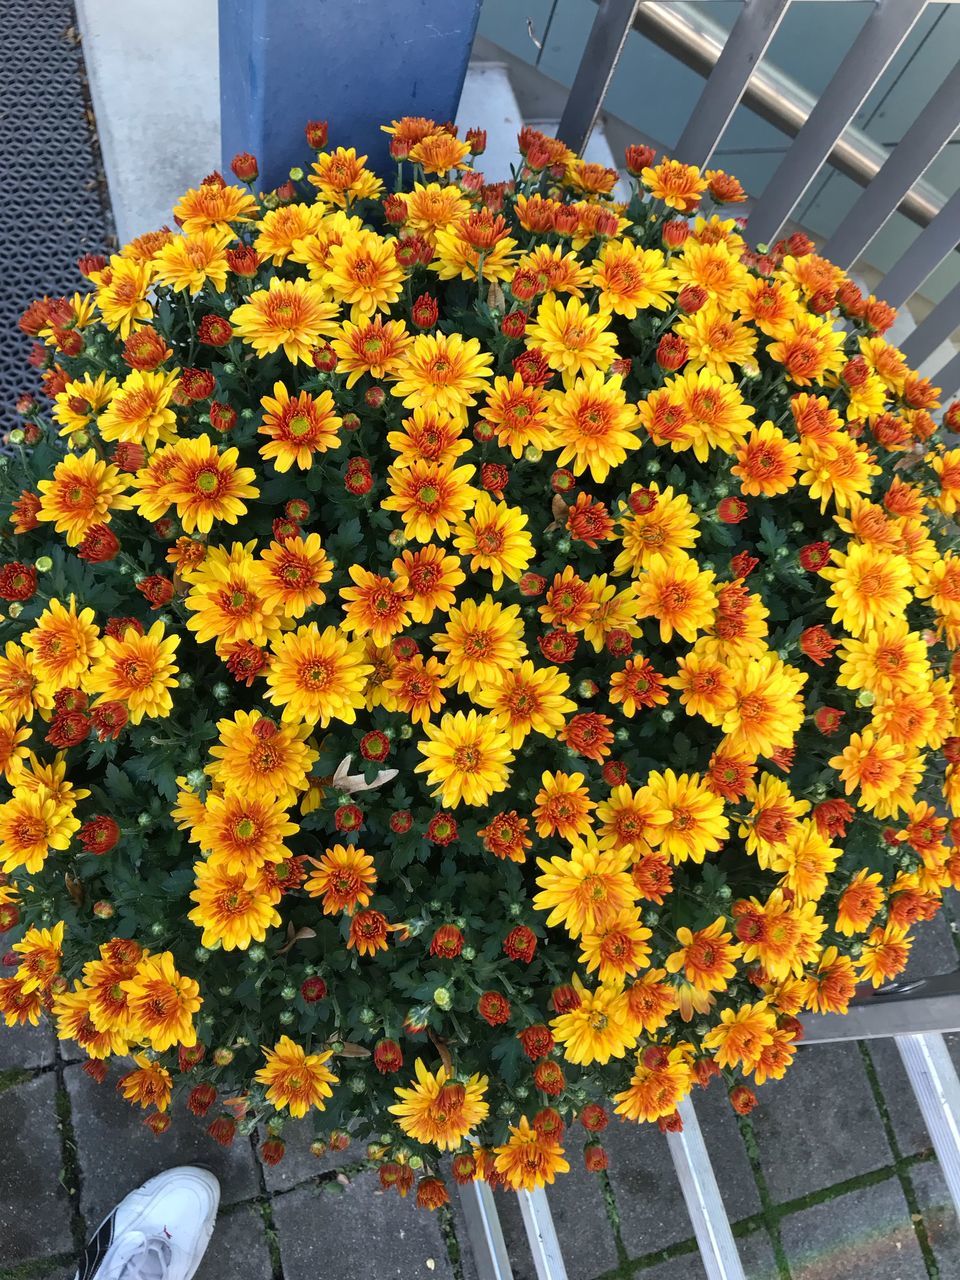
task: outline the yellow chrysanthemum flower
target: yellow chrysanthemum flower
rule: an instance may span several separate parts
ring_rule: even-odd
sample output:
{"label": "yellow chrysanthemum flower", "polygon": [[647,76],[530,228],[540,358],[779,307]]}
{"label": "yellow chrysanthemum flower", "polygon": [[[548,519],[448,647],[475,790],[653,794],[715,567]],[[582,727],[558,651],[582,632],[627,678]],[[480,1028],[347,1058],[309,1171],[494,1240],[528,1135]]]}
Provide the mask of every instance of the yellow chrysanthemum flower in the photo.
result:
{"label": "yellow chrysanthemum flower", "polygon": [[78,546],[93,526],[110,523],[112,511],[131,509],[134,500],[126,492],[129,480],[113,465],[97,457],[95,450],[91,449],[82,455],[70,454],[55,466],[52,479],[38,481],[41,499],[37,520],[53,523],[56,531],[64,534],[68,546]]}
{"label": "yellow chrysanthemum flower", "polygon": [[326,1099],[332,1096],[332,1085],[338,1083],[338,1077],[325,1065],[333,1055],[331,1050],[309,1054],[287,1036],[282,1036],[272,1050],[262,1047],[267,1064],[256,1072],[255,1077],[259,1083],[267,1085],[267,1100],[278,1110],[287,1108],[293,1118],[303,1118],[311,1107],[323,1111]]}
{"label": "yellow chrysanthemum flower", "polygon": [[445,808],[456,808],[461,802],[476,806],[484,804],[491,795],[506,788],[514,757],[507,734],[498,727],[493,717],[480,715],[474,710],[444,715],[439,725],[428,724],[424,726],[425,738],[418,743],[418,749],[424,758],[415,768],[415,772],[427,774],[426,783]]}
{"label": "yellow chrysanthemum flower", "polygon": [[182,638],[177,634],[166,635],[164,623],[158,619],[143,636],[133,628],[128,628],[122,640],[108,635],[103,639],[103,652],[93,664],[85,681],[87,692],[100,695],[100,701],[118,701],[126,705],[131,723],[139,724],[144,717],[161,718],[170,715],[173,705],[169,690],[179,687],[174,654]]}
{"label": "yellow chrysanthemum flower", "polygon": [[458,1149],[464,1138],[473,1133],[488,1115],[489,1107],[484,1097],[488,1082],[487,1077],[473,1075],[464,1083],[453,1082],[445,1068],[441,1066],[435,1074],[431,1073],[419,1056],[415,1062],[416,1082],[410,1087],[397,1086],[394,1093],[401,1100],[387,1109],[397,1117],[398,1126],[406,1135],[423,1144],[435,1146],[441,1151]]}

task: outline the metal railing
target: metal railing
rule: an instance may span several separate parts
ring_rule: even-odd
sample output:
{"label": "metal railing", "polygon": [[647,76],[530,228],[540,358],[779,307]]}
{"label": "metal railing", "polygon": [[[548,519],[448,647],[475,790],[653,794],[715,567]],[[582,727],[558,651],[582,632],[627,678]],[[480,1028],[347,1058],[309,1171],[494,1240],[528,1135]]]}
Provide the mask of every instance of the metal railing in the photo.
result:
{"label": "metal railing", "polygon": [[[845,173],[865,189],[822,250],[842,268],[849,270],[897,209],[924,229],[874,291],[898,308],[917,291],[960,242],[960,191],[946,202],[922,180],[925,172],[960,126],[960,63],[937,85],[913,125],[890,153],[853,128],[852,121],[926,9],[931,0],[875,0],[874,7],[828,85],[815,100],[775,71],[758,66],[791,5],[817,0],[741,0],[742,9],[728,37],[706,31],[689,19],[689,7],[652,0],[601,0],[557,134],[572,148],[582,150],[595,124],[630,32],[638,31],[706,78],[703,92],[672,154],[688,163],[707,164],[741,102],[794,140],[779,166],[752,205],[747,231],[753,244],[775,241],[825,165]],[[912,364],[923,364],[960,325],[960,285],[939,302],[903,345]],[[960,389],[960,353],[934,375],[946,399]]]}
{"label": "metal railing", "polygon": [[[865,189],[824,246],[823,253],[848,271],[897,209],[923,229],[875,291],[898,308],[919,288],[960,242],[960,192],[945,201],[922,177],[960,126],[960,63],[939,84],[902,140],[889,152],[852,127],[854,118],[927,7],[928,0],[875,0],[874,8],[826,89],[815,100],[781,74],[759,66],[792,0],[743,0],[740,14],[726,40],[689,21],[683,4],[666,5],[657,0],[601,0],[557,131],[560,139],[581,152],[594,128],[629,35],[635,29],[706,78],[705,88],[672,153],[685,162],[706,166],[741,102],[794,140],[750,212],[748,232],[753,243],[775,241],[825,164],[843,172]],[[805,1016],[803,1041],[810,1044],[888,1037],[896,1043],[955,1206],[960,1215],[960,1085],[943,1033],[960,1030],[960,972],[917,982],[897,982],[879,992],[862,989],[847,1015]],[[691,1098],[679,1104],[683,1130],[666,1136],[708,1280],[744,1280],[744,1272]],[[460,1192],[480,1280],[512,1280],[513,1274],[492,1191],[485,1183],[471,1183]],[[520,1208],[539,1280],[566,1280],[567,1274],[545,1191],[520,1194]],[[955,287],[901,345],[911,364],[922,364],[960,325],[960,288]],[[960,353],[935,376],[946,398],[960,388]]]}
{"label": "metal railing", "polygon": [[[960,1216],[960,1082],[943,1035],[960,1029],[960,971],[919,981],[894,983],[878,992],[863,987],[846,1015],[805,1015],[803,1042],[810,1045],[891,1037],[896,1044],[956,1211]],[[699,1250],[707,1280],[745,1280],[744,1271],[691,1097],[678,1105],[683,1130],[665,1135]],[[459,1189],[479,1280],[514,1280],[492,1190],[485,1183],[475,1182]],[[538,1280],[568,1280],[546,1193],[542,1191],[520,1194],[520,1205]]]}

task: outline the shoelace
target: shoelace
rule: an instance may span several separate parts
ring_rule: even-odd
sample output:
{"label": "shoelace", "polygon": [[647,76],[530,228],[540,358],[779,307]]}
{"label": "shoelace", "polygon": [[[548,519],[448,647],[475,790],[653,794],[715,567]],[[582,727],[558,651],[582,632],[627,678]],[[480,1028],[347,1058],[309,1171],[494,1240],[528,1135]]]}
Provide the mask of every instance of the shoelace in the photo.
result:
{"label": "shoelace", "polygon": [[114,1255],[109,1260],[108,1268],[103,1275],[103,1280],[168,1280],[173,1259],[173,1249],[170,1241],[162,1236],[146,1236],[140,1232],[132,1231],[124,1234],[116,1243]]}

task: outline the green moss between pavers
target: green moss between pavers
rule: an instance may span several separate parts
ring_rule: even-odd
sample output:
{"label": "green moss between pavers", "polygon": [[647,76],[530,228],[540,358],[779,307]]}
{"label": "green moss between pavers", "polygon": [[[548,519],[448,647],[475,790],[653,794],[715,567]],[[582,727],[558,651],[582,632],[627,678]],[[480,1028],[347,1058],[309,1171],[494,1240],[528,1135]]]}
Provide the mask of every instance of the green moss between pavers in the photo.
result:
{"label": "green moss between pavers", "polygon": [[282,1280],[283,1276],[281,1257],[278,1234],[273,1218],[271,1200],[265,1199],[256,1206],[262,1218],[267,1245],[271,1261],[272,1275],[272,1280]]}
{"label": "green moss between pavers", "polygon": [[457,1235],[452,1206],[448,1203],[437,1210],[437,1219],[453,1274],[455,1280],[464,1280],[464,1274],[459,1239]]}
{"label": "green moss between pavers", "polygon": [[77,1154],[77,1145],[73,1127],[70,1100],[63,1080],[62,1065],[58,1059],[57,1072],[57,1090],[55,1096],[55,1106],[61,1141],[62,1167],[60,1181],[68,1196],[71,1206],[71,1226],[78,1255],[86,1247],[86,1228],[80,1209],[80,1192],[82,1177]]}
{"label": "green moss between pavers", "polygon": [[41,1280],[56,1268],[77,1263],[74,1254],[58,1254],[39,1260],[22,1263],[11,1269],[0,1269],[0,1280]]}
{"label": "green moss between pavers", "polygon": [[906,1200],[912,1224],[925,1264],[929,1280],[940,1280],[940,1270],[933,1251],[926,1228],[926,1224],[919,1207],[913,1187],[907,1171],[909,1167],[901,1152],[885,1097],[867,1044],[858,1041],[858,1046],[872,1093],[886,1133],[887,1139],[895,1158],[896,1173]]}
{"label": "green moss between pavers", "polygon": [[738,1116],[738,1123],[760,1199],[762,1212],[774,1253],[775,1261],[782,1280],[790,1280],[790,1273],[779,1232],[779,1218],[765,1179],[759,1156],[759,1147],[753,1126],[748,1116]]}
{"label": "green moss between pavers", "polygon": [[0,1071],[0,1093],[17,1085],[24,1083],[32,1078],[33,1074],[30,1070],[19,1068],[11,1068]]}

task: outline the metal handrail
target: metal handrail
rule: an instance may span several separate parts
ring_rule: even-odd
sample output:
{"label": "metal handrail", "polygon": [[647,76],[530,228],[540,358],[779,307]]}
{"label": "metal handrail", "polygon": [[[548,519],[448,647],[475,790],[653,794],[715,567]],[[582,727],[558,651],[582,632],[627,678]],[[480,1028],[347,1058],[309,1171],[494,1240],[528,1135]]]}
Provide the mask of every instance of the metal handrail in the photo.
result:
{"label": "metal handrail", "polygon": [[[720,56],[725,40],[724,30],[705,18],[699,17],[697,26],[683,16],[686,5],[668,7],[644,0],[637,12],[635,28],[693,70],[707,75]],[[817,100],[786,73],[761,67],[755,70],[744,91],[742,102],[761,118],[791,137],[800,132]],[[864,187],[872,181],[887,159],[888,151],[857,128],[850,127],[837,141],[827,157],[830,165]],[[896,208],[917,225],[926,226],[945,204],[943,195],[927,183],[919,182],[905,195]]]}

